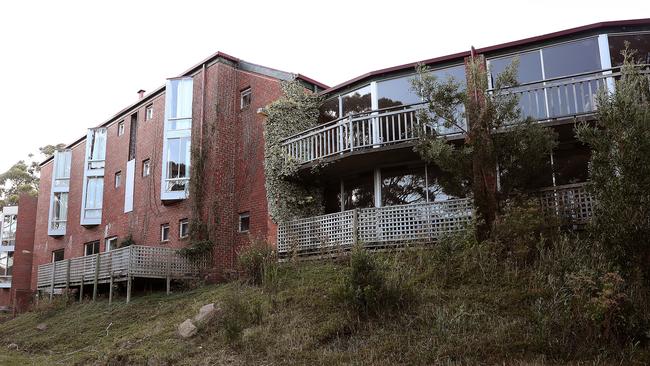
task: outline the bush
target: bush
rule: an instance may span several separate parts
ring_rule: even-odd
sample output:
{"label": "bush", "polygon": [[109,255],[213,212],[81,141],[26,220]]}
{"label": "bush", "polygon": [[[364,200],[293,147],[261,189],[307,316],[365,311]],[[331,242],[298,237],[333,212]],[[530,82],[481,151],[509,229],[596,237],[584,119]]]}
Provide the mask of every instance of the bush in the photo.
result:
{"label": "bush", "polygon": [[274,287],[277,280],[277,273],[278,269],[277,258],[271,246],[267,243],[260,241],[254,240],[250,245],[243,248],[238,252],[238,261],[241,275],[248,283],[256,285],[263,285],[266,287]]}
{"label": "bush", "polygon": [[398,308],[406,306],[414,300],[414,292],[411,285],[411,276],[407,275],[399,265],[399,261],[393,261],[394,266],[390,266],[391,261],[387,260],[382,261],[379,254],[374,255],[368,252],[358,245],[352,251],[350,258],[350,267],[343,280],[343,284],[339,287],[336,297],[359,317],[366,318],[388,313]]}
{"label": "bush", "polygon": [[221,328],[226,339],[230,343],[235,343],[240,340],[244,330],[254,325],[258,325],[262,322],[263,316],[263,304],[259,299],[245,296],[242,289],[238,288],[231,296],[225,297],[222,304],[223,308],[223,315],[220,320],[219,328]]}

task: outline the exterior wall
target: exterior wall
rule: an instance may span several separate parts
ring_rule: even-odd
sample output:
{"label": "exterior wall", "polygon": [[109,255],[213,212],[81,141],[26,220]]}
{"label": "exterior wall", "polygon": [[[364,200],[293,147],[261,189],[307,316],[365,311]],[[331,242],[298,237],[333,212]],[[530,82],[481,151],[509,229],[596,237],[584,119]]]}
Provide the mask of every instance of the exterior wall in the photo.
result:
{"label": "exterior wall", "polygon": [[[264,117],[256,111],[281,95],[279,80],[238,69],[233,61],[219,60],[206,66],[206,84],[204,89],[202,68],[193,74],[192,145],[197,147],[203,134],[203,147],[206,153],[201,216],[210,224],[211,236],[215,242],[215,280],[234,266],[236,248],[248,242],[248,235],[238,233],[238,212],[251,211],[251,235],[264,240],[275,235],[275,228],[269,224],[264,183],[263,160],[263,129]],[[179,239],[179,220],[191,218],[192,206],[191,198],[172,202],[163,202],[160,198],[160,185],[162,172],[165,92],[152,97],[154,118],[145,122],[145,108],[150,102],[144,103],[137,109],[138,121],[136,149],[133,212],[124,213],[124,202],[131,116],[135,110],[126,111],[123,116],[107,126],[107,141],[104,183],[102,223],[95,226],[80,226],[80,217],[84,173],[85,141],[72,147],[72,158],[66,234],[57,238],[47,235],[53,162],[42,165],[36,218],[31,286],[35,290],[38,265],[51,262],[52,250],[64,248],[65,259],[84,255],[84,243],[100,240],[100,250],[105,251],[105,238],[117,236],[119,243],[130,235],[137,245],[160,246],[179,248],[189,244],[188,239]],[[240,112],[240,90],[249,86],[253,90],[252,106]],[[169,242],[160,243],[160,227],[167,222],[170,226]],[[142,162],[150,158],[151,175],[142,177]],[[119,170],[123,181],[120,187],[115,188],[114,177]],[[118,121],[124,120],[124,134],[118,137]],[[193,160],[191,170],[197,165]]]}
{"label": "exterior wall", "polygon": [[34,232],[37,209],[37,198],[26,194],[22,194],[19,199],[19,209],[17,221],[16,242],[14,254],[14,260],[12,276],[12,285],[10,293],[11,305],[16,312],[23,312],[27,310],[31,304],[32,297],[34,292],[31,289],[32,263],[34,240]]}

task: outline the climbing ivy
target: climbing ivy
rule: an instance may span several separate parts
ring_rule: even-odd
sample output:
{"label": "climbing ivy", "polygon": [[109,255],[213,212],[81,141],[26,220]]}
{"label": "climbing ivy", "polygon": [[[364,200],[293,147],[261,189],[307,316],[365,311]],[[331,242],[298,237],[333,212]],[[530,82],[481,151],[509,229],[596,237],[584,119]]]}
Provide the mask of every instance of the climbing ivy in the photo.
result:
{"label": "climbing ivy", "polygon": [[292,135],[318,125],[319,108],[322,103],[322,98],[308,91],[298,81],[290,81],[282,84],[283,96],[266,107],[264,111],[267,117],[264,133],[265,137],[265,161],[266,189],[270,216],[276,223],[297,218],[322,214],[324,209],[322,203],[322,189],[302,181],[296,175],[300,163],[285,154],[282,148],[282,141]]}

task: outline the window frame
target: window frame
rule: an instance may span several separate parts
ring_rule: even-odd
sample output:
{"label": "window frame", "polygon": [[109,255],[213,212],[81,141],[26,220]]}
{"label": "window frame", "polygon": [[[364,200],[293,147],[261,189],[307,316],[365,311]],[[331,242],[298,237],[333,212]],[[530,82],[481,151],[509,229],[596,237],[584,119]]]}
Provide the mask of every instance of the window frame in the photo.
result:
{"label": "window frame", "polygon": [[118,122],[117,131],[117,135],[118,137],[124,135],[125,129],[124,120]]}
{"label": "window frame", "polygon": [[[59,248],[61,249],[52,250],[51,253],[51,263],[57,262],[60,261],[65,260],[65,249],[63,248]],[[56,259],[56,255],[58,254],[61,253],[61,259],[57,260]]]}
{"label": "window frame", "polygon": [[[118,241],[118,236],[111,236],[113,237],[108,237],[104,239],[105,243],[105,250],[103,251],[108,252],[117,249]],[[112,244],[110,244],[114,242],[115,243],[114,247]]]}
{"label": "window frame", "polygon": [[161,227],[160,236],[160,241],[161,243],[165,243],[170,241],[170,227],[169,223],[163,223],[165,224],[161,224],[160,229]]}
{"label": "window frame", "polygon": [[[48,218],[48,236],[61,236],[66,234],[67,216],[69,209],[69,198],[72,152],[69,148],[64,150],[55,151],[53,159],[50,199]],[[66,202],[65,217],[60,217],[57,221],[58,225],[54,225],[56,198],[57,195],[62,195],[66,194]],[[63,176],[58,175],[58,171],[63,171]],[[65,164],[62,170],[60,168],[60,164]]]}
{"label": "window frame", "polygon": [[121,171],[117,171],[114,175],[114,188],[116,189],[121,187],[122,175]]}
{"label": "window frame", "polygon": [[[101,246],[99,240],[95,240],[93,241],[84,243],[84,256],[89,256],[93,255],[101,253],[100,252]],[[92,247],[92,251],[93,253],[88,254],[88,249],[91,245]]]}
{"label": "window frame", "polygon": [[[238,216],[238,232],[241,233],[246,233],[250,232],[250,211],[244,211],[246,212],[239,213]],[[248,221],[246,230],[242,230],[243,225],[242,224],[246,218],[247,222]]]}
{"label": "window frame", "polygon": [[154,115],[154,112],[153,103],[151,103],[146,106],[145,107],[145,121],[149,121],[153,119]]}
{"label": "window frame", "polygon": [[151,175],[151,162],[149,158],[142,160],[142,178],[147,177]]}
{"label": "window frame", "polygon": [[244,110],[249,108],[252,104],[252,87],[248,87],[240,91],[240,110]]}
{"label": "window frame", "polygon": [[[179,239],[185,239],[189,237],[189,219],[186,218],[184,219],[179,220]],[[185,226],[185,235],[183,235],[184,229],[183,229]]]}

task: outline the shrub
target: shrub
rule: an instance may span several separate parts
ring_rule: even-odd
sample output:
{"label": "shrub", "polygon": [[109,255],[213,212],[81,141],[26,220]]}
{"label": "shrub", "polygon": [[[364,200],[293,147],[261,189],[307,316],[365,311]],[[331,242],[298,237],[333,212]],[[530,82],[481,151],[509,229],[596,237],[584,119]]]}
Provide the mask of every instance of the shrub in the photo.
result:
{"label": "shrub", "polygon": [[380,256],[371,254],[358,245],[352,251],[350,258],[350,267],[343,280],[343,284],[339,288],[335,296],[359,317],[366,318],[383,314],[407,305],[414,300],[414,293],[411,289],[411,278],[401,270],[398,261],[392,262],[396,265],[390,267],[390,261],[382,261]]}
{"label": "shrub", "polygon": [[277,258],[271,246],[267,243],[257,240],[253,240],[250,245],[243,248],[238,252],[238,261],[240,269],[240,273],[244,278],[248,282],[255,285],[261,285],[273,287],[277,279]]}
{"label": "shrub", "polygon": [[225,297],[222,304],[223,308],[223,315],[219,321],[219,326],[223,331],[224,336],[229,343],[234,343],[240,340],[243,332],[247,328],[261,323],[263,318],[263,304],[259,299],[245,296],[243,289],[239,288],[229,296]]}

